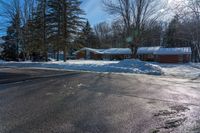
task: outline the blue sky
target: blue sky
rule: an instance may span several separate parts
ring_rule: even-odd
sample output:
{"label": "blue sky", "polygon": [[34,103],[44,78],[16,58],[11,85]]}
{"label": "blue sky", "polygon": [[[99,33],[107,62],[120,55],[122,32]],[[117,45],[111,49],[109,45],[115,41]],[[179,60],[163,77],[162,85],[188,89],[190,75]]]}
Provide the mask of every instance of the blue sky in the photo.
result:
{"label": "blue sky", "polygon": [[[109,17],[109,15],[104,11],[102,3],[102,0],[82,0],[83,2],[81,6],[81,8],[85,11],[86,15],[85,14],[86,20],[87,18],[92,26],[93,26],[98,23],[105,21],[107,21]],[[3,34],[5,34],[5,31],[0,30],[0,37]],[[11,0],[7,0],[9,1]],[[2,21],[1,19],[0,21]]]}
{"label": "blue sky", "polygon": [[83,0],[83,2],[81,6],[81,8],[85,11],[86,15],[85,17],[86,17],[93,26],[98,23],[109,20],[109,15],[104,11],[103,7],[102,0]]}

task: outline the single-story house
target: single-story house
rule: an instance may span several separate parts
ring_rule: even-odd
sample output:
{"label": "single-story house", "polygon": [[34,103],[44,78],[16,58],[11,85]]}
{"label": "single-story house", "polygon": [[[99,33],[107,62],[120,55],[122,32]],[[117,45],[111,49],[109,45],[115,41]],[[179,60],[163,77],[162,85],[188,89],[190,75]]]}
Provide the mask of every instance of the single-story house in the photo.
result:
{"label": "single-story house", "polygon": [[138,48],[137,52],[137,56],[140,60],[147,61],[155,61],[155,57],[154,53],[162,47],[141,47],[139,48]]}
{"label": "single-story house", "polygon": [[190,62],[192,51],[190,47],[175,48],[171,48],[155,47],[140,47],[142,48],[138,48],[137,55],[140,60],[147,61],[154,61],[162,63],[185,63]]}
{"label": "single-story house", "polygon": [[[138,48],[137,55],[137,56],[140,60],[147,61],[154,61],[162,63],[186,63],[191,61],[191,57],[192,51],[190,47],[174,48],[153,47],[140,47],[142,48]],[[131,49],[127,48],[117,48],[101,49],[83,48],[74,53],[74,54],[76,57],[76,59],[83,59],[102,60],[117,60],[130,59],[132,55]]]}
{"label": "single-story house", "polygon": [[192,51],[190,47],[184,47],[182,48],[162,48],[158,49],[155,53],[154,51],[155,59],[156,61],[162,63],[187,63],[191,61],[191,57]]}
{"label": "single-story house", "polygon": [[130,59],[131,57],[131,49],[127,48],[118,48],[102,49],[97,49],[87,48],[83,48],[79,50],[75,52],[74,51],[74,55],[75,55],[77,59],[85,59],[102,60],[115,60]]}

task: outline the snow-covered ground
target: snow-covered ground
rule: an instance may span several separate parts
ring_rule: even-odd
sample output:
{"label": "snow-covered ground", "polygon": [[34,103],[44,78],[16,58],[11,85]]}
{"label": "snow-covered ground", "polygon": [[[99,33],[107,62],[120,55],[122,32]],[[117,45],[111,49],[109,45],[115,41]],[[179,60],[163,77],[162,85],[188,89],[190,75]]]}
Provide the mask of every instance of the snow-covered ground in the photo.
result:
{"label": "snow-covered ground", "polygon": [[144,62],[139,60],[134,60],[114,61],[104,61],[84,60],[70,60],[66,62],[59,61],[59,62],[55,61],[47,62],[48,63],[34,62],[29,62],[31,61],[23,62],[8,62],[0,61],[0,66],[4,66],[23,67],[27,67],[48,68],[59,69],[70,70],[87,71],[98,72],[102,72],[123,73],[132,73],[143,74],[160,75],[173,76],[177,77],[190,78],[200,78],[200,63],[177,64],[164,64],[148,62]]}
{"label": "snow-covered ground", "polygon": [[200,63],[190,63],[186,64],[156,64],[158,65],[162,68],[162,72],[163,71],[165,75],[170,76],[180,77],[189,78],[200,78]]}
{"label": "snow-covered ground", "polygon": [[125,73],[133,73],[142,74],[161,75],[162,73],[162,71],[160,67],[156,65],[149,63],[137,60],[133,60],[115,61],[103,61],[85,60],[70,60],[66,62],[61,62],[54,61],[45,63],[37,62],[0,62],[0,66],[4,66],[23,67],[31,67],[48,68],[52,68],[70,70],[90,71],[97,72],[106,72]]}

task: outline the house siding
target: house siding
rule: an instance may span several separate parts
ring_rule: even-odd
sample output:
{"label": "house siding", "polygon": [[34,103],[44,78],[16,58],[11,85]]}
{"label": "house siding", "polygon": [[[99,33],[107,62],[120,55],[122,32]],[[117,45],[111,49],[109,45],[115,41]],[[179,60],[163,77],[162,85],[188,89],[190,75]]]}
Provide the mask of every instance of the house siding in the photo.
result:
{"label": "house siding", "polygon": [[140,60],[145,61],[155,61],[155,55],[153,54],[139,54],[138,57]]}
{"label": "house siding", "polygon": [[86,52],[85,51],[81,51],[77,53],[76,56],[77,59],[85,59],[86,57]]}
{"label": "house siding", "polygon": [[156,57],[156,61],[160,63],[186,63],[190,62],[190,55],[157,55]]}

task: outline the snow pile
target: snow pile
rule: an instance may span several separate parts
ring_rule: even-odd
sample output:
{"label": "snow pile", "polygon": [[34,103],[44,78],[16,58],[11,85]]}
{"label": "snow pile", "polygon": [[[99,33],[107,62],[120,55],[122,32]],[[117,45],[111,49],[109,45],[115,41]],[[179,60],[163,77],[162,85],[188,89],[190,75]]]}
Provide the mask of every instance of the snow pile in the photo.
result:
{"label": "snow pile", "polygon": [[28,67],[35,68],[33,67],[40,68],[49,68],[65,70],[74,70],[83,71],[102,72],[123,73],[132,73],[143,74],[160,75],[173,76],[183,78],[191,78],[193,79],[200,78],[200,63],[177,64],[167,64],[139,61],[141,60],[133,60],[129,59],[131,60],[115,61],[105,61],[85,60],[70,60],[66,62],[58,61],[60,62],[52,60],[53,61],[45,63],[41,62],[33,62],[29,61],[23,62],[9,62],[1,61],[0,59],[0,66],[22,67]]}
{"label": "snow pile", "polygon": [[161,67],[160,67],[157,65],[151,63],[138,60],[126,60],[122,61],[117,64],[113,65],[114,67],[119,69],[125,72],[137,73],[144,74],[159,75],[163,74]]}
{"label": "snow pile", "polygon": [[52,68],[68,70],[77,70],[84,71],[103,72],[107,72],[126,73],[133,73],[142,74],[161,75],[162,73],[162,72],[161,68],[157,65],[141,61],[137,60],[133,60],[115,61],[102,61],[84,60],[70,60],[66,62],[58,62],[54,61],[46,63],[42,63],[38,62],[39,63],[27,62],[13,62],[1,63],[2,66],[6,66],[23,67],[31,67],[48,68]]}

